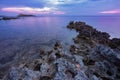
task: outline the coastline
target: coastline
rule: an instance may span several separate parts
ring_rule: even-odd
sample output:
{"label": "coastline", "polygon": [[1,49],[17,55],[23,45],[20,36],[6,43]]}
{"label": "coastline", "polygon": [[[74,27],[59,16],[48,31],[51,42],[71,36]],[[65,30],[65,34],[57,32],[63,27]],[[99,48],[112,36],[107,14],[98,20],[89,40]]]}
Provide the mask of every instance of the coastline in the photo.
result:
{"label": "coastline", "polygon": [[[60,42],[56,42],[52,50],[48,51],[40,50],[40,52],[38,58],[39,59],[36,59],[32,62],[25,62],[21,63],[18,67],[12,67],[9,72],[3,79],[3,80],[7,80],[9,78],[12,80],[24,79],[29,80],[33,78],[35,80],[52,80],[50,79],[59,80],[69,80],[73,79],[76,80],[80,79],[87,80],[100,80],[98,79],[105,80],[114,79],[116,80],[120,78],[120,71],[119,67],[120,61],[120,39],[115,38],[113,39],[109,39],[110,35],[108,33],[104,32],[97,31],[97,30],[88,25],[84,22],[75,22],[71,21],[67,27],[70,29],[72,29],[76,30],[79,34],[73,39],[75,43],[76,44],[71,45],[69,50],[65,50],[63,46]],[[24,75],[25,72],[27,72],[27,75]],[[21,77],[21,75],[23,76],[25,77]],[[16,74],[16,78],[15,76]]]}
{"label": "coastline", "polygon": [[12,17],[14,16],[0,16],[0,20],[13,20],[18,19],[22,17],[37,17],[35,15],[25,14],[17,14],[19,15]]}

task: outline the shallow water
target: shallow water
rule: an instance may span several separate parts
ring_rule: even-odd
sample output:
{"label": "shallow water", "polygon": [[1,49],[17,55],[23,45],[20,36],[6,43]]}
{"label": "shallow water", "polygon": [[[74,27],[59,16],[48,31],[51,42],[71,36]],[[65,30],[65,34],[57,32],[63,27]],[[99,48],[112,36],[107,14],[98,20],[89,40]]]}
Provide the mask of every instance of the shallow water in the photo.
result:
{"label": "shallow water", "polygon": [[115,17],[95,16],[80,17],[76,16],[77,17],[38,17],[24,18],[13,20],[0,21],[0,64],[4,64],[12,61],[16,61],[16,63],[18,59],[26,55],[27,56],[32,55],[38,53],[40,48],[44,48],[49,49],[50,46],[54,46],[53,45],[56,41],[60,41],[66,45],[69,45],[73,43],[72,40],[72,38],[76,36],[76,33],[77,32],[66,29],[66,27],[70,20],[71,21],[84,21],[88,24],[93,26],[99,30],[107,32],[112,36],[110,37],[120,37],[120,17]]}

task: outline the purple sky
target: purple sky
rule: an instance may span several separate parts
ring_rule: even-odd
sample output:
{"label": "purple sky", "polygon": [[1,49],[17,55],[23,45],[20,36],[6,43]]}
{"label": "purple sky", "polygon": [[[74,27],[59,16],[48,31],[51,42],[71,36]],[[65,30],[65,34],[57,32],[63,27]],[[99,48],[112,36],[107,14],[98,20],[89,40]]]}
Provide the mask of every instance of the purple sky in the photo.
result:
{"label": "purple sky", "polygon": [[21,13],[31,14],[42,15],[108,15],[112,14],[116,15],[120,14],[120,0],[0,0],[0,15],[11,15]]}

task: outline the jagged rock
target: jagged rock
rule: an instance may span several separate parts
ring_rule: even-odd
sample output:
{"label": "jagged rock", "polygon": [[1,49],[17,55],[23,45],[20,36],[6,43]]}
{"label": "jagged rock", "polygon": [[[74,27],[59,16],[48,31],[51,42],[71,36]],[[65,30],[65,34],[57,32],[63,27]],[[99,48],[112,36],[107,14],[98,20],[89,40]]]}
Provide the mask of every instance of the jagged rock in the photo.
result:
{"label": "jagged rock", "polygon": [[48,72],[48,71],[50,67],[48,64],[49,63],[43,63],[42,65],[41,63],[40,73],[41,71],[41,76],[44,76],[49,75]]}
{"label": "jagged rock", "polygon": [[116,48],[120,49],[119,46],[120,48],[120,39],[116,38],[114,38],[110,40],[110,44],[109,45],[110,47],[115,49]]}
{"label": "jagged rock", "polygon": [[34,71],[30,70],[27,68],[14,68],[14,66],[3,80],[39,80],[39,76],[40,76],[39,72]]}
{"label": "jagged rock", "polygon": [[34,71],[40,71],[41,67],[42,64],[36,64],[34,68]]}
{"label": "jagged rock", "polygon": [[40,80],[51,80],[51,77],[47,76],[44,76],[40,77]]}
{"label": "jagged rock", "polygon": [[71,21],[67,27],[68,28],[73,29],[74,27],[74,21]]}
{"label": "jagged rock", "polygon": [[45,53],[44,49],[40,49],[40,54],[45,54]]}
{"label": "jagged rock", "polygon": [[72,52],[72,53],[76,51],[76,46],[72,45],[70,47],[70,52]]}
{"label": "jagged rock", "polygon": [[[74,29],[79,32],[79,36],[84,36],[86,38],[87,37],[94,40],[100,42],[98,43],[107,44],[109,43],[109,39],[110,35],[108,33],[104,32],[102,32],[98,31],[91,26],[86,24],[83,22],[77,22],[73,23],[75,22],[70,22],[70,25],[69,23],[68,28],[73,29]],[[77,40],[77,42],[78,42],[78,41]]]}
{"label": "jagged rock", "polygon": [[58,71],[55,76],[55,80],[73,80],[71,79],[76,80],[82,79],[80,80],[87,80],[87,78],[84,73],[85,72],[81,73],[80,74],[80,69],[81,71],[84,66],[81,59],[80,60],[81,57],[74,56],[75,62],[76,63],[71,63],[71,61],[66,61],[66,60],[61,58],[56,61],[55,64],[57,64],[58,70],[56,71]]}
{"label": "jagged rock", "polygon": [[71,21],[67,27],[71,29],[74,29],[79,32],[79,33],[75,39],[74,37],[74,42],[76,42],[76,44],[71,45],[69,49],[64,48],[60,42],[56,42],[52,50],[48,51],[46,51],[43,49],[40,50],[40,55],[38,58],[40,59],[35,59],[35,60],[30,62],[26,62],[21,64],[17,67],[12,68],[9,72],[3,79],[4,80],[119,80],[120,78],[120,51],[115,49],[120,48],[119,43],[119,39],[109,39],[109,37],[110,37],[108,33],[98,31],[90,26],[83,22],[75,22]]}
{"label": "jagged rock", "polygon": [[[103,57],[107,60],[117,65],[119,65],[120,63],[120,53],[118,52],[116,52],[110,48],[103,45],[98,45],[97,47],[93,49],[93,52],[91,57],[93,57],[95,55],[99,57]],[[96,56],[96,58],[97,58],[97,57]],[[95,58],[94,57],[94,59],[95,59]]]}
{"label": "jagged rock", "polygon": [[[120,58],[118,57],[119,55],[120,54],[114,51],[110,48],[106,46],[102,45],[99,45],[97,46],[90,51],[92,52],[88,55],[88,59],[87,63],[90,61],[94,61],[94,64],[91,65],[93,66],[88,69],[92,70],[93,73],[97,76],[103,79],[103,80],[106,79],[110,80],[114,80],[115,78],[115,80],[119,79],[115,77],[120,74],[118,71],[117,73],[117,68],[118,70],[120,65],[119,61],[120,63]],[[92,64],[88,64],[86,65],[90,65]],[[91,74],[92,73],[88,74],[91,75]]]}
{"label": "jagged rock", "polygon": [[54,49],[57,50],[61,48],[62,47],[60,42],[56,42],[54,46]]}
{"label": "jagged rock", "polygon": [[79,71],[73,80],[89,80],[85,74],[81,71]]}

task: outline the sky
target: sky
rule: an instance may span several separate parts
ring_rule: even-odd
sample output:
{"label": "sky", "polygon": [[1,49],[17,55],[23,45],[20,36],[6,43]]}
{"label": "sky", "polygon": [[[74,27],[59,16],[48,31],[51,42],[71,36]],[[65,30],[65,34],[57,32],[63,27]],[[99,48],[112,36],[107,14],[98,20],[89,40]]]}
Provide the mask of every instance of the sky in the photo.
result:
{"label": "sky", "polygon": [[44,15],[119,15],[120,13],[120,0],[0,0],[0,15],[13,15],[21,13],[27,14]]}

